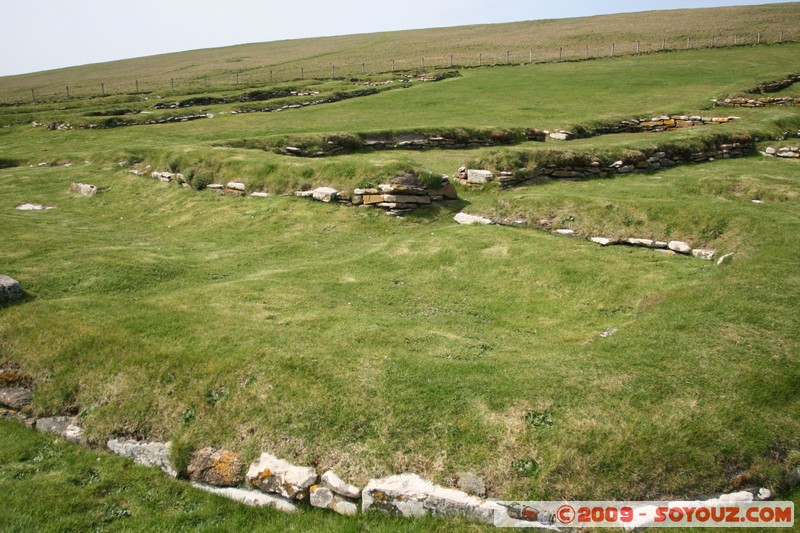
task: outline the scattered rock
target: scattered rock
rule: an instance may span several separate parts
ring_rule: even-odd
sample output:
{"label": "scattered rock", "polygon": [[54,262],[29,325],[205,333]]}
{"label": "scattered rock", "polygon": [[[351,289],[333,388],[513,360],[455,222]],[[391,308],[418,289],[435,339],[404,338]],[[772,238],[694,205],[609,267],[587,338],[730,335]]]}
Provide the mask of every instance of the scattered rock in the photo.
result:
{"label": "scattered rock", "polygon": [[602,246],[608,246],[613,244],[617,244],[618,241],[603,237],[592,237],[590,240],[593,242]]}
{"label": "scattered rock", "polygon": [[454,489],[443,488],[427,481],[414,474],[406,473],[385,478],[371,480],[362,492],[362,510],[366,512],[372,508],[393,514],[411,517],[420,517],[427,514],[440,515],[457,515],[479,520],[485,523],[492,523],[495,511],[503,509],[496,503],[487,501]]}
{"label": "scattered rock", "polygon": [[71,442],[80,443],[83,436],[83,431],[81,427],[74,423],[74,419],[66,416],[57,416],[53,417],[48,417],[37,419],[36,424],[36,429],[41,432],[51,432],[57,434]]}
{"label": "scattered rock", "polygon": [[624,243],[635,246],[648,247],[654,247],[654,241],[650,239],[636,238],[627,238]]}
{"label": "scattered rock", "polygon": [[224,190],[224,184],[212,183],[207,185],[206,186],[207,189],[220,191]]}
{"label": "scattered rock", "polygon": [[262,453],[259,459],[251,465],[246,475],[248,483],[252,486],[265,492],[278,494],[291,499],[302,500],[307,496],[308,490],[317,480],[316,471],[310,467],[302,467],[293,465],[268,453]]}
{"label": "scattered rock", "polygon": [[18,411],[29,405],[32,399],[32,392],[30,389],[18,387],[11,387],[7,388],[0,388],[0,407],[4,407]]}
{"label": "scattered rock", "polygon": [[346,483],[333,472],[329,470],[324,473],[321,477],[321,484],[335,493],[350,498],[359,498],[361,495],[361,489],[351,484]]}
{"label": "scattered rock", "polygon": [[269,194],[265,192],[252,192],[250,195],[250,196],[255,197],[260,197],[264,198],[269,196]]}
{"label": "scattered rock", "polygon": [[557,235],[570,236],[574,236],[578,234],[574,231],[575,230],[568,229],[557,229],[553,232]]}
{"label": "scattered rock", "polygon": [[615,327],[613,327],[606,330],[599,334],[600,339],[601,338],[607,338],[619,331],[619,329]]}
{"label": "scattered rock", "polygon": [[692,249],[687,243],[680,241],[670,241],[668,244],[668,248],[673,251],[678,253],[685,254],[691,254]]}
{"label": "scattered rock", "polygon": [[310,504],[314,507],[333,510],[339,514],[350,516],[357,514],[358,508],[356,503],[340,495],[335,493],[327,487],[318,485],[313,485],[310,489]]}
{"label": "scattered rock", "polygon": [[177,477],[177,473],[170,462],[171,443],[150,442],[140,441],[129,439],[119,439],[115,438],[108,441],[107,446],[112,453],[131,459],[136,463],[146,466],[157,467],[171,477]]}
{"label": "scattered rock", "polygon": [[485,498],[487,494],[487,491],[484,480],[471,472],[464,473],[456,473],[456,484],[458,488],[467,493],[481,498]]}
{"label": "scattered rock", "polygon": [[454,219],[457,223],[466,225],[475,224],[479,224],[490,225],[494,223],[490,219],[476,215],[472,215],[465,213],[459,213],[454,216]]}
{"label": "scattered rock", "polygon": [[757,204],[763,204],[764,202],[762,200],[756,199],[754,199],[750,202]]}
{"label": "scattered rock", "polygon": [[193,487],[251,506],[265,506],[272,507],[280,511],[292,513],[298,510],[296,504],[289,500],[274,495],[266,494],[262,492],[235,488],[222,488],[214,487],[197,483],[192,483]]}
{"label": "scattered rock", "polygon": [[246,186],[244,183],[231,181],[227,183],[227,189],[234,191],[245,192],[246,190]]}
{"label": "scattered rock", "polygon": [[230,487],[239,485],[242,480],[244,465],[238,453],[207,447],[194,453],[188,466],[187,473],[192,481],[219,487]]}
{"label": "scattered rock", "polygon": [[328,203],[336,199],[339,192],[335,189],[330,187],[320,187],[313,190],[311,195],[314,200],[320,201]]}
{"label": "scattered rock", "polygon": [[713,260],[716,254],[716,250],[710,249],[693,249],[691,253],[694,257],[706,260]]}
{"label": "scattered rock", "polygon": [[97,187],[93,185],[74,182],[70,184],[70,190],[84,196],[94,196],[97,192]]}
{"label": "scattered rock", "polygon": [[467,182],[471,184],[484,184],[488,182],[493,180],[493,175],[489,170],[485,170],[467,169]]}
{"label": "scattered rock", "polygon": [[55,209],[55,207],[38,204],[26,203],[18,205],[15,209],[22,211],[27,211],[46,210]]}
{"label": "scattered rock", "polygon": [[11,277],[4,275],[0,275],[0,302],[9,301],[22,298],[24,293],[19,282]]}

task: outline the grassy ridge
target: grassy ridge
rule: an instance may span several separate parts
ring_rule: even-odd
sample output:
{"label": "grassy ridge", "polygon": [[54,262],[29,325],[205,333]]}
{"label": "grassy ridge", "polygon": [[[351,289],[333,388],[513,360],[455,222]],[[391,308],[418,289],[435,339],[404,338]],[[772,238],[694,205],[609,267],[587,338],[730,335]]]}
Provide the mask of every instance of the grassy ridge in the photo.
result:
{"label": "grassy ridge", "polygon": [[592,55],[608,56],[613,42],[618,55],[634,53],[637,39],[642,52],[660,49],[665,38],[671,48],[685,48],[687,36],[697,46],[709,46],[713,35],[718,45],[733,45],[733,35],[739,35],[739,43],[753,43],[757,40],[756,32],[762,32],[764,41],[776,42],[782,30],[786,39],[798,39],[795,29],[800,25],[800,7],[794,3],[687,10],[660,11],[570,19],[536,21],[281,41],[184,52],[0,78],[0,94],[3,100],[29,99],[31,87],[42,95],[64,91],[69,84],[73,94],[98,94],[103,82],[108,92],[133,92],[138,78],[141,90],[169,90],[171,78],[176,78],[179,87],[202,87],[208,75],[213,85],[232,85],[239,71],[241,83],[264,82],[272,69],[276,80],[299,79],[301,66],[307,76],[330,77],[330,65],[337,65],[338,76],[359,75],[363,62],[368,73],[389,71],[393,58],[397,69],[419,68],[423,56],[427,66],[448,66],[451,54],[456,65],[477,65],[479,53],[484,55],[484,64],[505,63],[509,51],[514,62],[527,61],[530,48],[535,51],[536,59],[555,59],[563,46],[567,57],[583,57],[587,45]]}

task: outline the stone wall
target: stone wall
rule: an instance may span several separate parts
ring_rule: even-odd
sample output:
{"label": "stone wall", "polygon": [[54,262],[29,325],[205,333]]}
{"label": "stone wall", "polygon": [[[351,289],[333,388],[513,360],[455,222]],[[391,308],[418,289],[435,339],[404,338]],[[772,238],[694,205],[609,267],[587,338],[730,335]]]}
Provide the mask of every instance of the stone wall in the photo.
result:
{"label": "stone wall", "polygon": [[713,100],[715,105],[721,107],[748,107],[753,108],[757,107],[780,106],[800,106],[800,99],[792,97],[759,97],[755,98],[749,97],[733,97],[720,100]]}
{"label": "stone wall", "polygon": [[724,117],[713,117],[694,115],[690,116],[686,115],[662,115],[664,116],[624,120],[615,125],[602,126],[594,129],[590,133],[591,136],[607,134],[622,133],[662,132],[675,129],[693,127],[724,124],[739,119],[739,117],[732,116]]}
{"label": "stone wall", "polygon": [[[755,150],[752,141],[722,143],[712,149],[688,153],[667,150],[648,153],[642,152],[637,155],[618,160],[611,163],[605,162],[598,158],[593,158],[585,165],[573,165],[553,163],[544,164],[528,169],[497,169],[498,180],[501,189],[531,184],[547,179],[565,178],[578,179],[606,177],[612,175],[651,171],[683,164],[707,162],[716,160],[742,157]],[[454,178],[468,185],[479,185],[495,179],[495,173],[488,170],[488,175],[481,174],[479,179],[476,171],[462,167],[454,174]]]}
{"label": "stone wall", "polygon": [[335,202],[350,206],[373,207],[386,210],[386,215],[402,216],[415,209],[458,198],[456,189],[447,177],[442,177],[435,188],[423,185],[416,176],[411,175],[397,176],[387,183],[381,183],[375,187],[354,189],[352,193],[345,191],[339,191],[330,187],[320,187],[312,190],[298,191],[294,194],[299,197],[309,198],[326,203]]}
{"label": "stone wall", "polygon": [[800,75],[792,75],[785,78],[785,79],[762,83],[747,92],[754,94],[774,93],[784,89],[800,81]]}

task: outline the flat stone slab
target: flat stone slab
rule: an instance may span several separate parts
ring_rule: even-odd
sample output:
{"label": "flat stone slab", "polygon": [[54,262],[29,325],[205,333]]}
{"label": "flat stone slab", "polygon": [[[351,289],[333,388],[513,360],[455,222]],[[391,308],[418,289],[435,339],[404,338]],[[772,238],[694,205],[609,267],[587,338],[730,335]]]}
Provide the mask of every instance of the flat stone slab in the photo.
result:
{"label": "flat stone slab", "polygon": [[271,507],[284,512],[292,513],[298,510],[297,505],[291,501],[276,495],[268,494],[261,492],[235,488],[222,488],[214,487],[193,482],[191,485],[196,488],[214,494],[251,506],[264,506]]}
{"label": "flat stone slab", "polygon": [[484,184],[493,180],[493,173],[487,170],[468,169],[466,172],[467,174],[467,182],[473,184]]}
{"label": "flat stone slab", "polygon": [[236,452],[206,447],[194,453],[186,471],[191,480],[200,483],[220,487],[231,487],[239,485],[243,479],[244,465],[240,455]]}
{"label": "flat stone slab", "polygon": [[26,388],[18,387],[11,388],[0,388],[0,406],[19,411],[26,406],[29,405],[32,399],[32,391]]}
{"label": "flat stone slab", "polygon": [[70,190],[79,194],[83,196],[94,196],[97,192],[98,188],[94,185],[74,182],[70,184]]}
{"label": "flat stone slab", "polygon": [[52,206],[46,206],[41,204],[25,203],[19,205],[15,207],[16,210],[25,211],[32,211],[45,210],[56,209]]}
{"label": "flat stone slab", "polygon": [[36,429],[41,432],[49,432],[57,434],[71,442],[80,443],[83,436],[83,429],[75,423],[73,418],[64,416],[56,416],[54,417],[48,417],[37,419],[36,424]]}
{"label": "flat stone slab", "polygon": [[459,213],[454,216],[454,220],[458,223],[464,225],[477,224],[490,225],[494,223],[490,219],[476,215],[472,215],[465,213]]}
{"label": "flat stone slab", "polygon": [[159,468],[168,475],[172,477],[177,477],[177,473],[170,462],[171,443],[149,442],[133,440],[134,439],[120,439],[114,438],[107,441],[107,448],[114,454],[131,459],[136,463],[141,465]]}
{"label": "flat stone slab", "polygon": [[321,477],[321,481],[323,485],[335,493],[350,498],[359,498],[361,495],[361,488],[345,482],[332,471],[328,470]]}
{"label": "flat stone slab", "polygon": [[421,517],[429,514],[442,516],[451,515],[463,516],[486,523],[493,523],[495,512],[503,509],[499,504],[479,498],[458,490],[445,488],[433,484],[414,474],[407,473],[370,481],[362,492],[362,508],[364,512],[374,509],[409,517]]}
{"label": "flat stone slab", "polygon": [[24,294],[18,281],[6,275],[0,275],[0,302],[8,301],[22,298]]}

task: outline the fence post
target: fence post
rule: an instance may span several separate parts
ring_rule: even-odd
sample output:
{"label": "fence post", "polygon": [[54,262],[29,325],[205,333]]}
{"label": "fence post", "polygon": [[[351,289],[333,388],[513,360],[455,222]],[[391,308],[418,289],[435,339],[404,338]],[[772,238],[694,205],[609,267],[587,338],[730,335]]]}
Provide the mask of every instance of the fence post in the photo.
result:
{"label": "fence post", "polygon": [[394,72],[395,70],[395,61],[393,58],[391,61],[391,71]]}
{"label": "fence post", "polygon": [[236,75],[236,85],[239,85],[239,73],[237,70]]}
{"label": "fence post", "polygon": [[207,89],[208,85],[208,76],[205,76],[204,78],[205,82],[205,86]]}
{"label": "fence post", "polygon": [[587,60],[588,60],[589,52],[588,44],[585,48],[585,55],[584,59]]}
{"label": "fence post", "polygon": [[301,80],[304,80],[304,67],[302,67],[300,68]]}
{"label": "fence post", "polygon": [[361,66],[361,73],[364,74],[365,72],[365,63],[362,63]]}
{"label": "fence post", "polygon": [[104,96],[105,96],[104,83],[101,83],[101,95]]}
{"label": "fence post", "polygon": [[32,88],[31,91],[32,98],[32,102],[35,102],[35,89]]}
{"label": "fence post", "polygon": [[641,41],[637,40],[636,45],[636,54],[639,54],[640,52],[640,42]]}
{"label": "fence post", "polygon": [[425,67],[424,57],[421,57],[421,64],[420,62],[421,68],[423,68]]}
{"label": "fence post", "polygon": [[757,35],[757,44],[761,44],[761,32],[758,32]]}
{"label": "fence post", "polygon": [[450,68],[454,67],[453,66],[453,55],[450,55]]}
{"label": "fence post", "polygon": [[335,67],[333,64],[331,67],[331,79],[335,79]]}
{"label": "fence post", "polygon": [[734,35],[734,46],[737,46],[738,44],[738,35]]}
{"label": "fence post", "polygon": [[687,37],[687,40],[686,49],[689,49],[690,47],[690,42],[691,44],[690,37]]}
{"label": "fence post", "polygon": [[662,51],[665,51],[666,47],[666,38],[663,38],[662,41]]}
{"label": "fence post", "polygon": [[783,40],[783,36],[784,32],[785,31],[781,30],[779,36],[779,44],[782,44]]}
{"label": "fence post", "polygon": [[562,61],[563,55],[563,47],[560,47],[559,52],[559,61]]}
{"label": "fence post", "polygon": [[139,83],[138,79],[136,80],[135,81],[135,92],[138,93],[139,91]]}
{"label": "fence post", "polygon": [[269,71],[269,82],[271,83],[273,80],[273,71],[271,68]]}
{"label": "fence post", "polygon": [[711,46],[711,48],[714,48],[715,46],[715,35],[712,35]]}
{"label": "fence post", "polygon": [[479,66],[482,66],[482,53],[483,52],[479,53]]}
{"label": "fence post", "polygon": [[529,63],[533,64],[533,52],[531,48],[529,51]]}
{"label": "fence post", "polygon": [[613,58],[615,54],[615,43],[612,43],[611,52],[611,57]]}
{"label": "fence post", "polygon": [[171,88],[174,89],[174,78],[171,78]]}
{"label": "fence post", "polygon": [[69,86],[66,86],[66,94],[68,100],[70,97]]}

